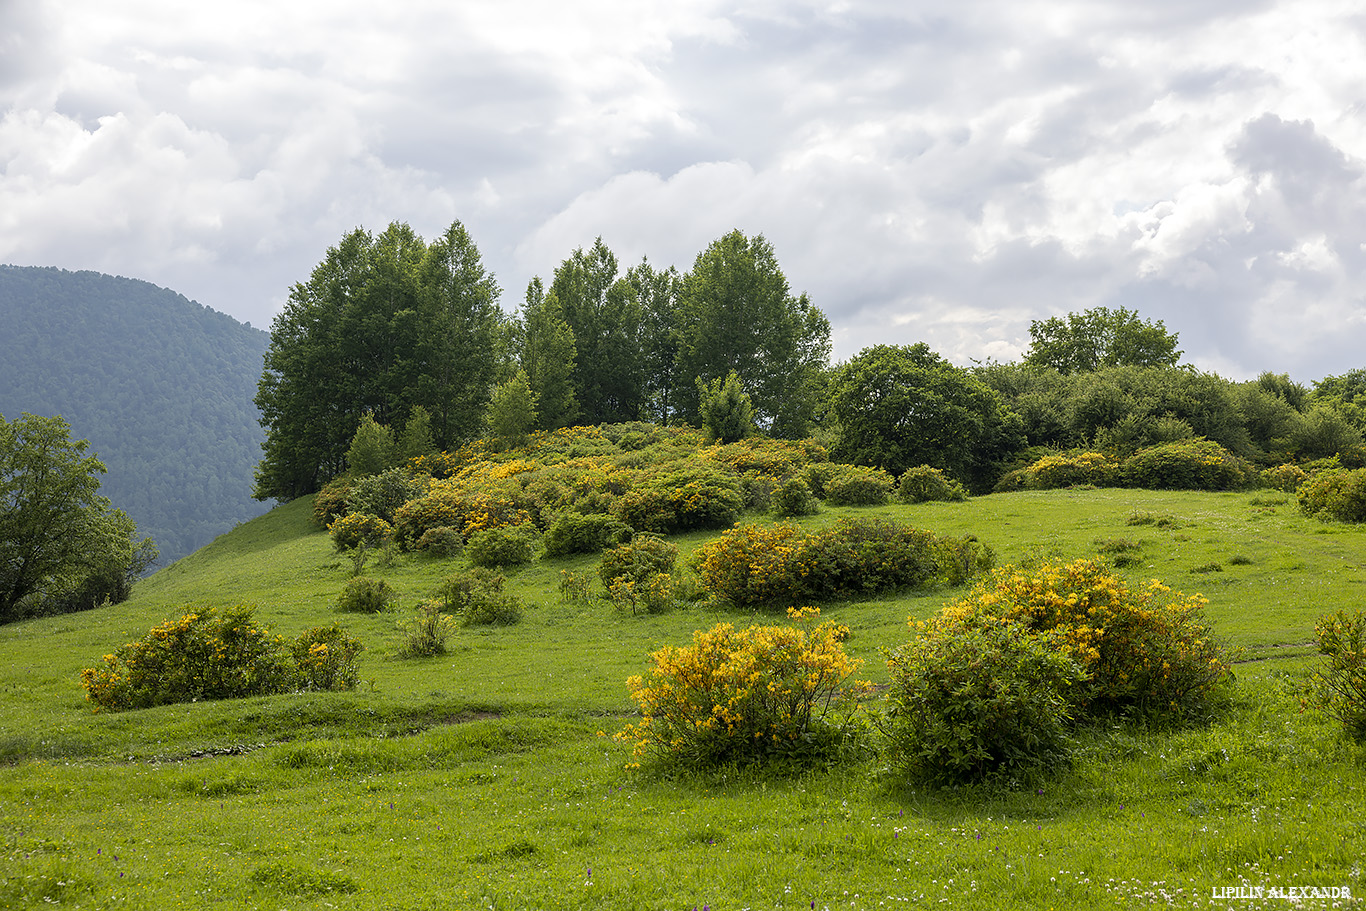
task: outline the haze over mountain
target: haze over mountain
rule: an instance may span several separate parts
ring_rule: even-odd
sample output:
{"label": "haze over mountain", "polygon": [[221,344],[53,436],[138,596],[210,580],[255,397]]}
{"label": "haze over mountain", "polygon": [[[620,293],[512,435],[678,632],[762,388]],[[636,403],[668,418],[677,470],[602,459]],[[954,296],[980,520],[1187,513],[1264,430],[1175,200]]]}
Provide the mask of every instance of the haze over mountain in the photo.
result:
{"label": "haze over mountain", "polygon": [[62,416],[70,425],[73,439],[86,439],[107,468],[101,492],[136,521],[141,535],[150,535],[161,549],[161,566],[195,550],[235,524],[264,512],[266,505],[252,500],[253,475],[263,435],[253,400],[270,334],[148,282],[87,271],[71,272],[54,268],[0,266],[0,414],[12,420],[24,413]]}

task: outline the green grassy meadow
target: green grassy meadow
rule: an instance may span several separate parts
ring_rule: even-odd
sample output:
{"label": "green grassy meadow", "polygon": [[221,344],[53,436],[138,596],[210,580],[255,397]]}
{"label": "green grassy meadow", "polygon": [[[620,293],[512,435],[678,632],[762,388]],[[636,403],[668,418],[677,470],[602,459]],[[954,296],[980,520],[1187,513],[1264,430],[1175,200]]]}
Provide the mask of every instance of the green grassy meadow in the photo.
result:
{"label": "green grassy meadow", "polygon": [[[1205,727],[1171,731],[1119,725],[1082,731],[1080,761],[1055,777],[987,788],[915,790],[890,779],[878,757],[817,771],[779,773],[746,767],[672,778],[627,769],[630,748],[611,739],[632,714],[624,679],[646,669],[649,652],[719,623],[780,622],[773,617],[698,605],[659,616],[625,616],[602,599],[583,606],[560,599],[561,571],[594,572],[597,557],[539,561],[509,575],[509,588],[529,606],[519,626],[457,630],[444,657],[398,660],[398,622],[457,565],[402,554],[389,567],[367,566],[400,592],[399,613],[339,616],[333,605],[353,566],[310,521],[310,500],[297,501],[250,522],[142,582],[124,605],[0,627],[0,908],[144,908],[571,909],[1182,908],[1345,908],[1366,894],[1366,752],[1344,740],[1335,722],[1301,710],[1300,693],[1314,663],[1313,624],[1322,613],[1366,605],[1366,528],[1306,519],[1289,496],[1273,492],[1173,493],[1107,489],[1003,493],[954,503],[825,510],[803,523],[817,527],[849,514],[889,516],[941,534],[977,534],[1004,562],[1092,556],[1108,548],[1137,558],[1119,574],[1205,595],[1214,632],[1240,654],[1234,703],[1226,716]],[[337,619],[366,645],[356,690],[188,704],[119,713],[92,713],[79,681],[80,669],[192,606],[255,604],[259,620],[285,635]],[[876,684],[888,680],[880,652],[908,639],[907,618],[926,618],[960,591],[939,590],[822,606],[822,615],[852,629],[847,647]],[[683,556],[715,535],[675,537]]]}

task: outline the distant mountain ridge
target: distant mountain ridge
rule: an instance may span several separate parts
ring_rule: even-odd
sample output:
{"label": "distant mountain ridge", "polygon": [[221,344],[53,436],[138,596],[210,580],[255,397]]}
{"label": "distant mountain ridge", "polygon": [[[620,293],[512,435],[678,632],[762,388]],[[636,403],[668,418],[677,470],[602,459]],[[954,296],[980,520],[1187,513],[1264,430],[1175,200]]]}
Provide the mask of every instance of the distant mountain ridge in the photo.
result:
{"label": "distant mountain ridge", "polygon": [[100,492],[135,520],[142,535],[152,535],[162,553],[162,566],[202,546],[237,523],[264,513],[266,506],[250,498],[263,435],[253,401],[270,335],[149,282],[88,271],[71,272],[55,268],[0,265],[0,413],[12,421],[25,412],[46,416],[60,415],[70,424],[73,439],[86,439],[108,469]]}

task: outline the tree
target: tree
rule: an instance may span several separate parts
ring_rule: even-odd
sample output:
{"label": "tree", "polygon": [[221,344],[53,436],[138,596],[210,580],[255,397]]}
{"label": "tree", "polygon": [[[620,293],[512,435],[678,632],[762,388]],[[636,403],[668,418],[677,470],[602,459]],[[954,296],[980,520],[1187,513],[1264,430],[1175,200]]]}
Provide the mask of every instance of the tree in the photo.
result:
{"label": "tree", "polygon": [[0,416],[0,623],[34,613],[94,606],[106,598],[113,601],[126,599],[129,582],[156,558],[150,539],[135,543],[136,526],[121,510],[112,509],[107,499],[97,494],[105,467],[95,456],[85,456],[87,441],[71,441],[67,423],[61,417],[39,417],[27,413],[12,423]]}
{"label": "tree", "polygon": [[911,346],[876,346],[867,348],[836,370],[829,407],[839,426],[839,436],[831,456],[859,464],[877,466],[898,474],[914,466],[929,464],[967,481],[978,489],[991,485],[993,470],[1025,445],[1021,420],[1004,406],[999,395],[967,371],[952,365],[922,343]]}
{"label": "tree", "polygon": [[716,241],[696,257],[692,270],[682,279],[678,319],[680,344],[675,379],[675,404],[685,421],[700,421],[700,399],[696,378],[706,384],[725,377],[732,371],[746,378],[758,425],[776,437],[803,437],[815,408],[815,388],[830,351],[830,322],[804,295],[793,298],[770,243],[760,235],[751,240],[737,229]]}
{"label": "tree", "polygon": [[724,380],[718,378],[707,384],[703,384],[701,379],[696,380],[700,388],[702,422],[712,440],[721,443],[731,443],[739,441],[753,432],[754,428],[752,403],[737,374],[732,370]]}
{"label": "tree", "polygon": [[1077,313],[1069,313],[1066,319],[1054,317],[1044,321],[1031,321],[1031,347],[1024,360],[1031,366],[1052,367],[1064,374],[1095,371],[1102,368],[1120,366],[1167,367],[1176,366],[1182,352],[1176,348],[1177,334],[1167,332],[1163,323],[1140,320],[1136,312],[1121,308],[1116,310],[1100,307]]}
{"label": "tree", "polygon": [[392,466],[396,462],[397,451],[392,432],[387,426],[377,423],[372,414],[368,413],[362,416],[347,453],[347,462],[350,473],[358,478],[377,474]]}
{"label": "tree", "polygon": [[575,395],[583,422],[591,424],[637,420],[643,405],[640,338],[641,314],[635,290],[627,279],[618,277],[618,260],[599,236],[590,250],[576,249],[556,270],[546,298],[554,297],[573,336],[576,356],[573,374]]}
{"label": "tree", "polygon": [[578,405],[574,387],[577,352],[573,331],[565,320],[558,299],[554,293],[547,295],[539,278],[533,278],[528,287],[523,312],[523,330],[521,365],[526,374],[529,384],[539,403],[539,426],[547,431],[570,426],[578,415]]}
{"label": "tree", "polygon": [[645,416],[662,425],[676,418],[678,407],[673,393],[681,378],[677,374],[681,339],[678,307],[681,279],[676,269],[656,270],[647,261],[643,261],[628,271],[625,278],[635,293],[641,317],[640,349],[642,394]]}
{"label": "tree", "polygon": [[428,412],[430,432],[436,447],[448,448],[479,435],[489,395],[489,378],[496,373],[505,355],[503,317],[497,305],[498,286],[482,267],[478,252],[465,229],[457,222],[429,246],[406,225],[394,222],[377,238],[358,228],[329,250],[306,283],[295,284],[274,325],[256,400],[267,435],[254,494],[259,499],[290,499],[315,491],[346,468],[346,453],[363,415],[370,412],[379,424],[396,424],[420,405]]}
{"label": "tree", "polygon": [[486,420],[486,425],[490,434],[509,446],[523,444],[529,431],[536,426],[538,416],[536,398],[530,387],[525,371],[518,370],[513,378],[495,388],[491,397]]}
{"label": "tree", "polygon": [[430,425],[431,421],[429,412],[422,405],[414,405],[397,443],[398,458],[404,462],[434,452],[435,446],[431,433]]}

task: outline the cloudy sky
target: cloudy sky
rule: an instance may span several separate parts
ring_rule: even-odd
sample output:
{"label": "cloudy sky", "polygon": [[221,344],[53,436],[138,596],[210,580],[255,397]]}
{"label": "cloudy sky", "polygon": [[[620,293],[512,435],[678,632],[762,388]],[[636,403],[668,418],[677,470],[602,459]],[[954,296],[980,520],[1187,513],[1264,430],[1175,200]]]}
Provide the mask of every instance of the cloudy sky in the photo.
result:
{"label": "cloudy sky", "polygon": [[430,240],[457,218],[468,227],[514,310],[532,275],[548,276],[566,255],[601,235],[625,266],[641,260],[687,269],[700,249],[735,227],[771,240],[794,291],[806,291],[832,320],[837,359],[872,343],[926,343],[958,364],[1019,358],[1032,320],[1097,306],[1128,307],[1178,333],[1187,361],[1235,380],[1284,371],[1303,383],[1366,365],[1366,22],[1359,0],[867,0],[568,0],[348,0],[188,4],[167,0],[0,0],[0,262],[97,270],[145,279],[265,328],[289,291],[349,229],[405,221]]}

